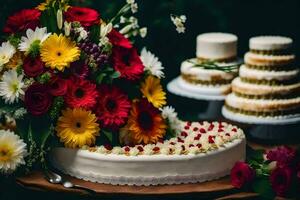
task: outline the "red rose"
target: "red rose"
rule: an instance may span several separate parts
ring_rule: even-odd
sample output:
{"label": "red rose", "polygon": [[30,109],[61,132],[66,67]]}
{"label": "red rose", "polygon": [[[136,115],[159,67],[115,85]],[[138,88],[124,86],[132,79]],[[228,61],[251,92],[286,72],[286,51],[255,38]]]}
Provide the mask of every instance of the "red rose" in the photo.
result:
{"label": "red rose", "polygon": [[41,14],[40,11],[39,11],[35,9],[25,9],[9,17],[6,23],[6,25],[3,31],[6,33],[11,34],[29,29],[35,29],[39,24],[39,19]]}
{"label": "red rose", "polygon": [[89,27],[96,24],[99,24],[100,20],[100,16],[98,12],[96,10],[88,8],[80,7],[71,7],[65,13],[65,17],[68,22],[80,22],[82,26]]}
{"label": "red rose", "polygon": [[29,56],[25,58],[23,65],[24,72],[27,76],[31,77],[35,77],[43,73],[44,69],[44,64],[40,58],[41,57],[33,58],[32,58]]}
{"label": "red rose", "polygon": [[252,182],[255,176],[255,172],[247,163],[239,161],[240,162],[236,162],[235,166],[232,168],[231,173],[231,183],[234,187],[239,188],[240,188],[249,183]]}
{"label": "red rose", "polygon": [[288,147],[282,146],[284,147],[279,147],[274,149],[267,152],[267,154],[266,158],[270,161],[275,161],[277,162],[277,166],[282,167],[288,165],[289,165],[295,160],[296,156],[296,150],[289,147]]}
{"label": "red rose", "polygon": [[270,178],[271,185],[277,196],[284,196],[288,191],[289,190],[292,183],[292,179],[293,173],[291,168],[289,167],[278,167],[271,173]]}
{"label": "red rose", "polygon": [[51,105],[52,101],[50,94],[48,92],[48,88],[47,86],[43,84],[35,83],[29,87],[25,93],[25,105],[29,113],[30,113],[33,115],[41,115],[47,112],[49,109]]}
{"label": "red rose", "polygon": [[124,78],[132,81],[140,79],[144,71],[144,66],[135,48],[128,49],[124,48],[114,47],[113,50],[112,56],[114,69],[119,72],[120,72],[121,76],[121,78]]}
{"label": "red rose", "polygon": [[108,35],[108,37],[110,41],[113,45],[114,46],[122,47],[125,48],[129,49],[133,47],[130,41],[125,37],[121,33],[114,29],[112,29],[112,30]]}
{"label": "red rose", "polygon": [[49,91],[51,95],[56,96],[62,96],[66,94],[68,88],[68,84],[67,80],[57,77],[54,77],[50,82],[49,85]]}

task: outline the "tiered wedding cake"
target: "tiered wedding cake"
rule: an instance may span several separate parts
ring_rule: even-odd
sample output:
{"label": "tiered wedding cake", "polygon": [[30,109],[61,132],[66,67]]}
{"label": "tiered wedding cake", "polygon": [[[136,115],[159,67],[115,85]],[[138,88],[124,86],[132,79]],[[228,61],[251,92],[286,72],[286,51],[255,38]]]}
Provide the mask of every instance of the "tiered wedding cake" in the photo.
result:
{"label": "tiered wedding cake", "polygon": [[235,35],[227,33],[207,33],[197,36],[197,49],[196,54],[197,58],[189,59],[183,62],[181,66],[181,76],[179,80],[179,84],[182,89],[193,92],[200,93],[206,95],[224,95],[230,93],[231,89],[231,82],[237,74],[237,69],[231,70],[228,71],[228,66],[236,66],[237,54],[237,41],[238,39]]}
{"label": "tiered wedding cake", "polygon": [[249,43],[250,47],[250,51],[245,54],[245,65],[241,66],[238,78],[235,79],[232,84],[232,93],[227,96],[223,113],[227,117],[239,115],[240,119],[248,119],[249,116],[263,118],[280,119],[284,118],[285,119],[293,118],[300,115],[300,92],[299,69],[295,62],[295,56],[291,50],[293,41],[290,38],[277,36],[261,36],[257,37],[251,38]]}

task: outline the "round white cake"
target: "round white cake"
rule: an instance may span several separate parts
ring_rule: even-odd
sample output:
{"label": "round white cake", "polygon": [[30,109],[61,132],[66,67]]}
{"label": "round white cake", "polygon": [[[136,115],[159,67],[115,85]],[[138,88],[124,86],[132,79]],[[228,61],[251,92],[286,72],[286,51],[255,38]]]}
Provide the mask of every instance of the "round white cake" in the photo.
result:
{"label": "round white cake", "polygon": [[196,52],[197,58],[203,59],[214,60],[222,60],[235,59],[237,54],[237,43],[238,39],[235,35],[228,33],[203,33],[205,34],[200,34],[197,38],[197,50]]}
{"label": "round white cake", "polygon": [[235,162],[245,159],[245,149],[246,141],[242,130],[232,125],[222,122],[198,122],[190,123],[188,122],[183,124],[183,131],[177,137],[155,144],[119,147],[114,148],[103,146],[91,148],[79,149],[56,148],[52,152],[51,157],[51,161],[54,167],[69,175],[86,180],[101,183],[117,185],[151,185],[191,183],[202,182],[219,178],[228,175]]}

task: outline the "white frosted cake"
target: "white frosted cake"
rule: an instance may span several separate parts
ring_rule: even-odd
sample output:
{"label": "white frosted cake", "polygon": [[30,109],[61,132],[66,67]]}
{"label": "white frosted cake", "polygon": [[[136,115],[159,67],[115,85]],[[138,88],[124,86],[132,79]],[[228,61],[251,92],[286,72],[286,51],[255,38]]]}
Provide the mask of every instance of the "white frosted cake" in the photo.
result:
{"label": "white frosted cake", "polygon": [[236,161],[245,160],[245,149],[246,141],[242,130],[230,124],[223,122],[189,122],[181,124],[183,131],[176,137],[154,144],[118,147],[102,146],[89,148],[88,147],[78,150],[74,149],[58,148],[54,149],[51,156],[53,165],[58,169],[69,175],[86,180],[95,182],[118,185],[149,185],[172,184],[193,183],[206,181],[216,179],[229,174]]}
{"label": "white frosted cake", "polygon": [[236,113],[240,115],[261,117],[268,118],[289,118],[299,116],[300,112],[300,89],[299,68],[295,62],[295,56],[292,52],[292,39],[286,37],[274,36],[261,36],[257,37],[251,38],[249,43],[250,51],[245,54],[245,64],[241,66],[239,73],[239,77],[234,80],[232,84],[232,89],[233,93],[229,94],[226,99],[225,106],[226,112],[232,114]]}
{"label": "white frosted cake", "polygon": [[225,95],[231,92],[231,87],[230,82],[236,77],[237,73],[237,67],[233,69],[228,71],[228,67],[237,66],[237,38],[235,35],[227,33],[207,33],[197,36],[197,48],[196,52],[197,58],[189,59],[185,61],[181,64],[181,76],[179,82],[180,86],[184,89],[194,92],[210,95],[213,93],[213,95]]}

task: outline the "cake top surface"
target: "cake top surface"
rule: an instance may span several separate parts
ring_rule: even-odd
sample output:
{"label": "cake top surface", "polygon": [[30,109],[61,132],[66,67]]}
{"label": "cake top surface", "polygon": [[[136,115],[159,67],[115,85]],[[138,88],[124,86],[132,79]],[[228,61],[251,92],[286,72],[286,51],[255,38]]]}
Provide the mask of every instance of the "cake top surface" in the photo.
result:
{"label": "cake top surface", "polygon": [[199,42],[199,40],[204,42],[219,43],[224,43],[233,42],[237,41],[238,37],[233,34],[227,33],[215,32],[211,32],[213,33],[206,33],[198,35],[197,39]]}
{"label": "cake top surface", "polygon": [[196,154],[205,153],[224,147],[228,144],[234,142],[235,140],[244,138],[243,131],[237,127],[232,125],[225,122],[209,122],[205,121],[203,122],[182,122],[182,131],[175,137],[168,140],[158,142],[157,144],[138,145],[119,147],[112,147],[107,145],[96,147],[84,147],[83,150],[87,150],[93,152],[103,154],[110,154],[131,156],[148,155],[181,155]]}
{"label": "cake top surface", "polygon": [[249,45],[250,49],[261,50],[280,50],[287,49],[291,47],[293,43],[293,41],[291,38],[282,36],[256,36],[258,37],[254,37],[250,38],[249,43]]}

